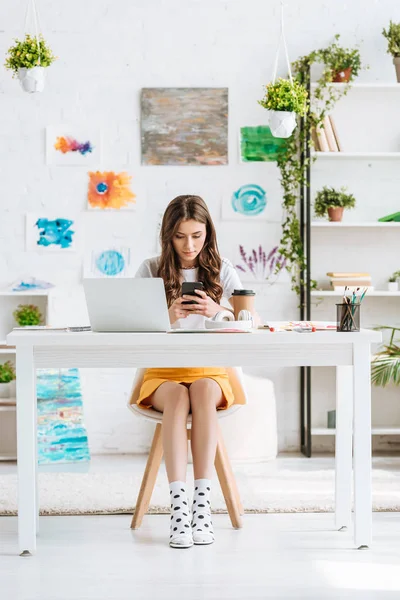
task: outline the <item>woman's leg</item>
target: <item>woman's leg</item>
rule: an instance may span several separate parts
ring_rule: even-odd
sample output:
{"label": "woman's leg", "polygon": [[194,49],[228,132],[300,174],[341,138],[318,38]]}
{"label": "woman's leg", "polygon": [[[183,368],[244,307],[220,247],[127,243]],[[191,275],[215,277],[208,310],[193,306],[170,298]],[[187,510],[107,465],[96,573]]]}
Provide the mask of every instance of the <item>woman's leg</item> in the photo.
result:
{"label": "woman's leg", "polygon": [[211,512],[211,479],[217,444],[217,408],[225,401],[220,387],[213,379],[204,378],[195,382],[190,386],[189,391],[192,414],[192,428],[191,445],[193,457],[194,479],[194,494],[192,508],[192,531],[194,544],[210,544],[214,542],[214,533]]}
{"label": "woman's leg", "polygon": [[165,382],[156,390],[152,396],[151,402],[155,410],[163,413],[162,427],[164,456],[168,480],[170,483],[174,481],[186,481],[187,464],[188,454],[187,429],[187,418],[190,410],[190,406],[188,389],[182,385],[174,382]]}
{"label": "woman's leg", "polygon": [[190,403],[192,415],[191,446],[193,461],[194,479],[211,479],[215,457],[217,444],[217,409],[224,401],[222,391],[219,385],[212,379],[205,378],[196,381],[190,386],[189,391]]}
{"label": "woman's leg", "polygon": [[171,513],[169,545],[174,548],[189,548],[194,545],[191,528],[191,516],[186,484],[187,460],[188,447],[187,442],[187,417],[190,409],[189,396],[187,388],[175,382],[164,382],[153,395],[151,401],[154,408],[163,413],[162,427],[164,455],[170,491],[170,509]]}

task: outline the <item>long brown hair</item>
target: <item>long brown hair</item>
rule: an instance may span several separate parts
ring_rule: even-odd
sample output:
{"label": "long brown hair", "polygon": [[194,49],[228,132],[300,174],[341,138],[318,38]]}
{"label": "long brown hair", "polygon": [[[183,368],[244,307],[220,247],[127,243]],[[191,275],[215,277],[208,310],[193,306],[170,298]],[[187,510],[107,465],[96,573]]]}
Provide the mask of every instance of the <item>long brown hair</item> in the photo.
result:
{"label": "long brown hair", "polygon": [[201,197],[192,195],[180,195],[173,199],[168,205],[163,217],[160,234],[161,254],[157,276],[163,278],[169,307],[181,294],[181,286],[182,280],[180,271],[181,267],[179,258],[174,248],[172,241],[182,221],[193,220],[206,225],[206,237],[204,245],[197,258],[198,264],[198,280],[203,283],[205,292],[218,304],[221,300],[223,292],[220,280],[221,259],[217,244],[215,228],[206,204]]}

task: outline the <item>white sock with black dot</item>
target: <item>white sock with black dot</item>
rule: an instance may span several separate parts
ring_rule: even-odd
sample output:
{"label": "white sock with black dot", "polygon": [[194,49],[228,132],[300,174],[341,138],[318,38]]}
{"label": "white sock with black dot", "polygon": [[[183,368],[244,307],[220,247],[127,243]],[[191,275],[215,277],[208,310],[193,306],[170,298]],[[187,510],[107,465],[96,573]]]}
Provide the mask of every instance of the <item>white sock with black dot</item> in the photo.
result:
{"label": "white sock with black dot", "polygon": [[171,513],[170,528],[170,538],[169,543],[171,547],[178,548],[188,548],[193,545],[193,541],[190,517],[191,517],[188,502],[186,482],[181,481],[174,481],[169,484],[170,492]]}
{"label": "white sock with black dot", "polygon": [[210,495],[211,491],[211,480],[207,479],[198,479],[194,481],[194,493],[192,509],[192,529],[193,539],[195,544],[210,544],[214,542],[214,534],[211,513]]}

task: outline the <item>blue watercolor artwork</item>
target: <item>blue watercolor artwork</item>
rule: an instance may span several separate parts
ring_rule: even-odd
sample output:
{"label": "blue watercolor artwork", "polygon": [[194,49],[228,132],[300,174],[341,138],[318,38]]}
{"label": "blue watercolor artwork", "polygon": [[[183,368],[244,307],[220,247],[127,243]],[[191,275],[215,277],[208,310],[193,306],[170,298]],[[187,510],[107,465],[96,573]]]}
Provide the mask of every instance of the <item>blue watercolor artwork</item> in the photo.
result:
{"label": "blue watercolor artwork", "polygon": [[108,276],[115,276],[119,274],[124,270],[125,266],[125,260],[121,252],[114,250],[105,250],[95,259],[96,267],[103,275]]}
{"label": "blue watercolor artwork", "polygon": [[231,205],[234,212],[246,216],[257,216],[263,213],[267,204],[267,199],[265,190],[261,186],[254,184],[247,184],[240,187],[232,194]]}
{"label": "blue watercolor artwork", "polygon": [[36,382],[37,386],[38,430],[38,464],[74,462],[81,462],[90,460],[87,432],[83,419],[83,406],[79,370],[75,368],[68,369],[38,369]]}
{"label": "blue watercolor artwork", "polygon": [[19,280],[13,284],[12,283],[11,290],[14,291],[23,292],[27,292],[33,290],[43,290],[53,288],[54,286],[52,283],[41,280],[36,279],[31,277],[31,278]]}
{"label": "blue watercolor artwork", "polygon": [[63,219],[64,218],[51,220],[46,218],[39,218],[35,224],[39,231],[39,238],[36,243],[37,245],[46,247],[51,246],[57,246],[62,249],[66,249],[71,247],[73,241],[72,237],[76,231],[70,229],[73,224],[73,220]]}

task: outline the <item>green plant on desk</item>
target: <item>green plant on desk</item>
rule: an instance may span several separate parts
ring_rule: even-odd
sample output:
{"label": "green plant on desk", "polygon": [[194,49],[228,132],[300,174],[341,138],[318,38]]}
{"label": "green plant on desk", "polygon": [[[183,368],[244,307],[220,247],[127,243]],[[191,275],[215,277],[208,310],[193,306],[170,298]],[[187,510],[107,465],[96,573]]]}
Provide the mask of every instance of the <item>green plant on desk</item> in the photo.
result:
{"label": "green plant on desk", "polygon": [[389,343],[384,345],[382,350],[373,357],[372,362],[371,378],[374,385],[385,387],[388,383],[393,383],[396,385],[400,385],[400,340],[395,340],[396,332],[400,332],[400,328],[385,326],[381,326],[374,328],[378,330],[390,330],[391,332]]}
{"label": "green plant on desk", "polygon": [[15,369],[11,361],[6,361],[5,363],[1,364],[0,365],[0,384],[4,384],[13,381],[16,377]]}
{"label": "green plant on desk", "polygon": [[33,326],[38,325],[42,323],[43,318],[38,306],[30,304],[23,305],[21,303],[13,313],[14,317],[19,326]]}

